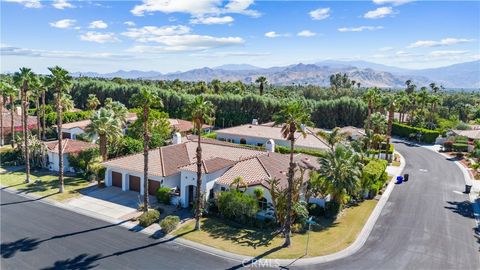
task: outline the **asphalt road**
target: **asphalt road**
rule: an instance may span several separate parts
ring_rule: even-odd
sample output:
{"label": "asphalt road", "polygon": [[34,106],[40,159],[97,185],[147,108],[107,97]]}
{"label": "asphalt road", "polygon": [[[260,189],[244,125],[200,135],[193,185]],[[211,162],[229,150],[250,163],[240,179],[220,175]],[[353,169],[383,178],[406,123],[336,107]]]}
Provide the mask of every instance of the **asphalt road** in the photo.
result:
{"label": "asphalt road", "polygon": [[[405,157],[408,163],[404,171],[410,174],[410,181],[395,187],[373,230],[364,247],[358,252],[347,258],[324,264],[305,267],[311,269],[480,269],[479,244],[474,231],[475,224],[466,195],[462,194],[464,183],[462,174],[456,165],[437,154],[425,149],[397,144],[397,148]],[[1,206],[0,210],[1,228],[1,269],[151,269],[224,269],[239,268],[241,263],[218,257],[179,245],[173,242],[149,238],[142,234],[131,232],[124,228],[39,202],[31,201],[22,197],[1,191]]]}

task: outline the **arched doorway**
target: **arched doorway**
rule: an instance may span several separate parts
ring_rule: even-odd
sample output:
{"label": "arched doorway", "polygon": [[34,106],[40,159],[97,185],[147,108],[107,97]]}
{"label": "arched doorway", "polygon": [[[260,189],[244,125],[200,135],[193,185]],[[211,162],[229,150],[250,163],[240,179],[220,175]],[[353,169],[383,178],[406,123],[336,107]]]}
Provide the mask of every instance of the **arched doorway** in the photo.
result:
{"label": "arched doorway", "polygon": [[245,138],[241,138],[240,140],[240,144],[246,144],[246,139]]}

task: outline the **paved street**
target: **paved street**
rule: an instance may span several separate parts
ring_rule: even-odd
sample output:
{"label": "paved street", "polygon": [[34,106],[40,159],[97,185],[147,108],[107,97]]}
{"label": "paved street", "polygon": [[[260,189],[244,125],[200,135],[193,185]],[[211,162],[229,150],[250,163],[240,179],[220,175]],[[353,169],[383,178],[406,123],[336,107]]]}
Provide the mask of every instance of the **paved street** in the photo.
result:
{"label": "paved street", "polygon": [[[437,154],[425,149],[398,144],[397,148],[407,160],[405,171],[410,174],[410,182],[396,186],[364,247],[358,252],[350,257],[329,263],[307,267],[311,269],[480,269],[479,246],[473,230],[475,226],[467,196],[461,193],[464,187],[464,180],[461,172],[454,163]],[[144,234],[130,232],[124,228],[103,222],[42,203],[33,201],[1,191],[1,269],[87,269],[96,267],[100,269],[225,269],[239,266],[239,262],[224,259],[172,243],[148,238]]]}

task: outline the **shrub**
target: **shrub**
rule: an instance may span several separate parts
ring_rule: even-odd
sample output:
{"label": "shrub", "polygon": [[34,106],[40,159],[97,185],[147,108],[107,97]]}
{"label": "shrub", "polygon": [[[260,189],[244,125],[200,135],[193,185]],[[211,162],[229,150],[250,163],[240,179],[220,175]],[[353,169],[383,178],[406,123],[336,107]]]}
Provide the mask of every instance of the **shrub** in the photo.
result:
{"label": "shrub", "polygon": [[18,164],[23,163],[23,159],[22,152],[18,149],[14,148],[16,149],[10,149],[6,151],[0,152],[0,160],[2,164],[2,166],[12,165],[16,162]]}
{"label": "shrub", "polygon": [[369,192],[369,197],[374,197],[383,186],[385,182],[388,177],[385,171],[387,165],[387,161],[383,160],[373,159],[363,168],[362,172],[361,185],[364,190]]}
{"label": "shrub", "polygon": [[245,223],[253,218],[259,209],[257,199],[252,196],[253,195],[246,194],[236,190],[221,192],[217,200],[218,208],[220,213],[223,217],[233,219],[241,223]]}
{"label": "shrub", "polygon": [[170,204],[171,200],[171,197],[170,188],[166,187],[161,187],[156,191],[156,195],[157,201],[167,205]]}
{"label": "shrub", "polygon": [[294,223],[291,227],[291,231],[294,233],[304,233],[305,231],[304,226],[305,228],[304,224],[298,223]]}
{"label": "shrub", "polygon": [[325,214],[325,209],[322,207],[314,203],[310,203],[312,204],[309,204],[309,215],[312,216],[318,217],[326,215]]}
{"label": "shrub", "polygon": [[180,218],[177,216],[168,216],[164,218],[160,223],[161,228],[164,233],[167,234],[175,230],[178,225],[180,221]]}
{"label": "shrub", "polygon": [[453,143],[452,146],[453,151],[460,152],[467,152],[468,150],[468,144],[464,143]]}
{"label": "shrub", "polygon": [[292,206],[293,210],[295,214],[295,218],[294,222],[300,224],[306,224],[308,217],[309,211],[308,213],[307,203],[305,202],[298,202]]}
{"label": "shrub", "polygon": [[[321,151],[308,149],[299,148],[295,148],[294,151],[296,153],[301,153],[313,156],[320,157],[324,157],[325,155],[325,151]],[[290,152],[290,147],[280,146],[276,145],[278,146],[275,146],[275,151],[282,154],[289,154]]]}
{"label": "shrub", "polygon": [[138,218],[139,224],[141,226],[145,228],[151,225],[156,222],[159,218],[160,216],[160,212],[156,210],[149,210],[148,212],[144,213]]}
{"label": "shrub", "polygon": [[204,134],[201,136],[205,138],[216,139],[217,135],[215,132],[212,132]]}
{"label": "shrub", "polygon": [[415,138],[422,142],[429,143],[434,143],[436,139],[440,134],[440,132],[436,130],[429,130],[427,129],[414,127],[403,124],[397,123],[393,123],[392,132],[392,134],[398,136],[408,138]]}
{"label": "shrub", "polygon": [[[62,113],[63,123],[67,123],[79,121],[88,119],[92,116],[93,112],[94,111],[78,111],[74,112],[66,112]],[[51,112],[45,115],[45,117],[47,126],[49,126],[56,125],[57,119],[57,117],[56,112]]]}
{"label": "shrub", "polygon": [[338,213],[340,210],[340,204],[334,201],[331,201],[326,203],[325,211],[325,215],[328,217],[335,217]]}
{"label": "shrub", "polygon": [[455,126],[455,129],[460,130],[469,130],[470,128],[471,127],[467,124],[463,122],[461,122]]}

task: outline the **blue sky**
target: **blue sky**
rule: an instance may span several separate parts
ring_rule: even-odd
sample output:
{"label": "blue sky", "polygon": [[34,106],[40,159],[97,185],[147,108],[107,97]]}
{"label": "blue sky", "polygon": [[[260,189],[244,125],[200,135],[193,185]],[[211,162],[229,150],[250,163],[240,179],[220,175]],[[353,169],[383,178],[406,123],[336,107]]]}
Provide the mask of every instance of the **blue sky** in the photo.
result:
{"label": "blue sky", "polygon": [[77,1],[1,0],[1,72],[10,72],[22,66],[32,67],[36,72],[46,72],[47,67],[58,64],[72,71],[112,72],[120,69],[154,70],[164,72],[181,71],[205,66],[212,67],[224,64],[250,64],[263,67],[292,64],[301,62],[308,63],[329,59],[346,60],[361,60],[408,68],[430,68],[480,59],[480,1],[420,1],[398,0],[348,1],[295,1],[211,0]]}

